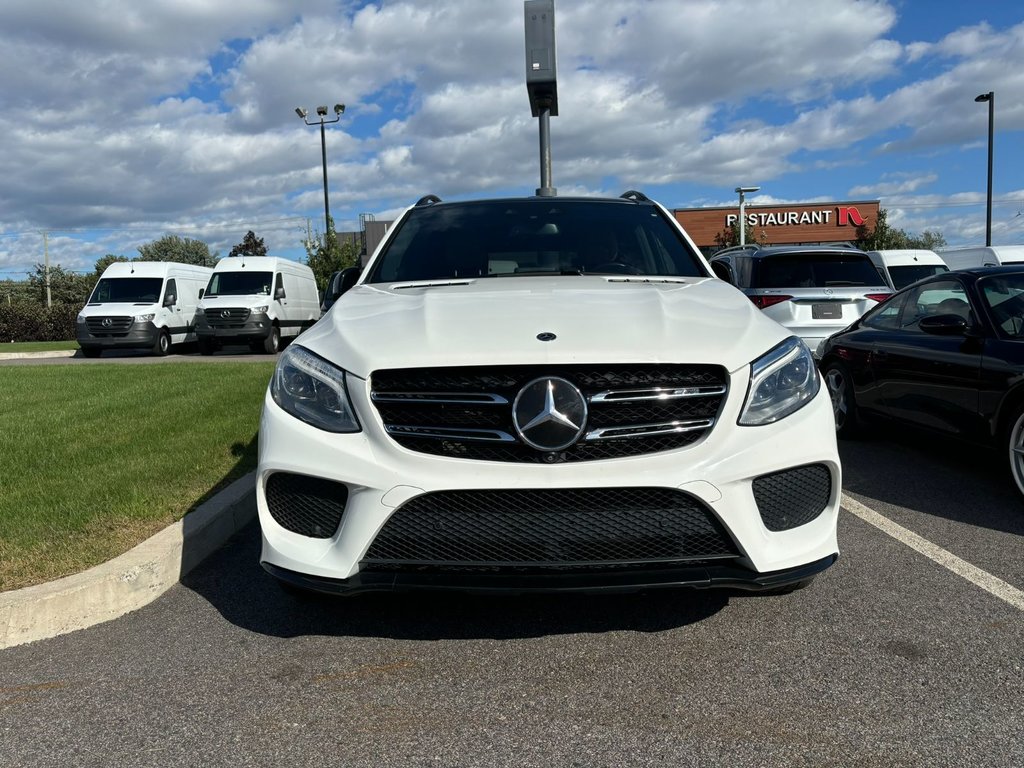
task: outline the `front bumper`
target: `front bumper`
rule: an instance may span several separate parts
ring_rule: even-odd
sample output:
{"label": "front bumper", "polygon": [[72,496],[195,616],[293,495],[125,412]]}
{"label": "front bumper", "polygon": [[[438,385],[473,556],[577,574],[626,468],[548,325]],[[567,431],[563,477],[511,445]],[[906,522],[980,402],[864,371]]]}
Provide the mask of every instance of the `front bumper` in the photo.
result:
{"label": "front bumper", "polygon": [[[824,387],[808,405],[774,425],[737,427],[741,396],[727,398],[715,428],[700,442],[681,449],[627,458],[548,465],[463,460],[423,454],[400,447],[385,434],[364,382],[350,378],[349,392],[364,429],[354,434],[329,434],[296,420],[266,397],[260,428],[257,503],[263,538],[261,564],[277,577],[307,589],[337,593],[395,589],[467,589],[477,591],[573,591],[632,590],[674,586],[772,589],[803,580],[832,564],[838,554],[836,531],[841,487],[841,473],[830,400]],[[537,572],[438,571],[429,569],[375,570],[366,554],[395,512],[417,499],[437,492],[504,489],[633,489],[643,487],[672,489],[695,499],[721,523],[739,554],[728,561],[636,564],[629,568],[614,567],[573,571],[556,567]],[[347,489],[340,526],[305,536],[283,527],[271,513],[267,495],[268,478],[280,472],[339,483]],[[769,530],[755,497],[754,480],[807,464],[825,467],[831,483],[823,509],[808,522],[783,530]],[[736,374],[730,388],[735,393],[746,392],[747,379]]]}
{"label": "front bumper", "polygon": [[235,322],[223,325],[211,325],[201,313],[197,318],[196,327],[196,333],[199,338],[224,340],[245,341],[263,341],[271,334],[273,323],[267,315],[252,315],[243,322]]}
{"label": "front bumper", "polygon": [[76,323],[76,339],[80,346],[101,349],[128,348],[140,349],[153,347],[160,331],[150,320],[146,322],[134,322],[127,330],[105,332],[101,331],[91,332],[85,323]]}

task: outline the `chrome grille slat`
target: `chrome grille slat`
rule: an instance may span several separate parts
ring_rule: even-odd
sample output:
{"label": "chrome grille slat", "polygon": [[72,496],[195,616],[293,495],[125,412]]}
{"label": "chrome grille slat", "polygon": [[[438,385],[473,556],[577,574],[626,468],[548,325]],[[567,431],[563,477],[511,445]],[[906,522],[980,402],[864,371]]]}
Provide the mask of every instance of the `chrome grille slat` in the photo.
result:
{"label": "chrome grille slat", "polygon": [[[728,374],[722,367],[702,364],[570,364],[378,370],[370,376],[370,397],[388,435],[403,447],[423,453],[469,460],[532,463],[578,462],[627,457],[683,448],[700,440],[714,427],[728,391]],[[541,377],[562,377],[577,387],[590,406],[583,438],[559,451],[540,451],[521,440],[512,417],[513,404],[523,387]]]}

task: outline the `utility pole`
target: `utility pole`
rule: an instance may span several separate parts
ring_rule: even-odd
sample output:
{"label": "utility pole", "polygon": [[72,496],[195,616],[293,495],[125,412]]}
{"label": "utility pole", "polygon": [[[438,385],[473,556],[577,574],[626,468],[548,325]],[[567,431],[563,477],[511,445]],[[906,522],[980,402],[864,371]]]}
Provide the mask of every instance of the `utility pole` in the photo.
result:
{"label": "utility pole", "polygon": [[49,310],[51,306],[50,265],[49,263],[48,246],[48,231],[43,231],[44,249],[44,278],[46,294],[46,305]]}

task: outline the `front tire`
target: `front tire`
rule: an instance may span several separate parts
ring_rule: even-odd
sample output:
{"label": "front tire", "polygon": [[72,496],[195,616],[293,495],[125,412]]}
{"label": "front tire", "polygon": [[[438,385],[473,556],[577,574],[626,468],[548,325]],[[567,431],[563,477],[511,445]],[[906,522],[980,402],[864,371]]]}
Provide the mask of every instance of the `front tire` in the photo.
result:
{"label": "front tire", "polygon": [[169,333],[165,330],[159,331],[159,333],[153,347],[152,351],[154,355],[163,357],[169,353],[171,345],[171,341]]}
{"label": "front tire", "polygon": [[848,438],[856,436],[860,432],[861,422],[855,398],[851,377],[846,366],[838,362],[831,362],[826,367],[824,373],[825,382],[831,399],[835,421],[836,435],[840,438]]}
{"label": "front tire", "polygon": [[1024,495],[1024,407],[1020,406],[1014,411],[1014,415],[1008,423],[1009,427],[1004,433],[1004,445],[1011,475],[1020,493]]}
{"label": "front tire", "polygon": [[281,342],[281,336],[279,326],[273,325],[270,333],[263,343],[263,351],[268,354],[275,354],[280,350]]}

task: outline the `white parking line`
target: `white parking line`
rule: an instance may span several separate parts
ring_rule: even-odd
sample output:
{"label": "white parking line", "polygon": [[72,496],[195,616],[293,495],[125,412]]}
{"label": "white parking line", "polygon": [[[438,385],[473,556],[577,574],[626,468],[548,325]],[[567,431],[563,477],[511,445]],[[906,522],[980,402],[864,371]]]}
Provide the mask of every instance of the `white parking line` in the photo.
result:
{"label": "white parking line", "polygon": [[841,500],[841,507],[937,563],[1018,609],[1024,610],[1024,592],[962,559],[896,523],[843,493]]}

